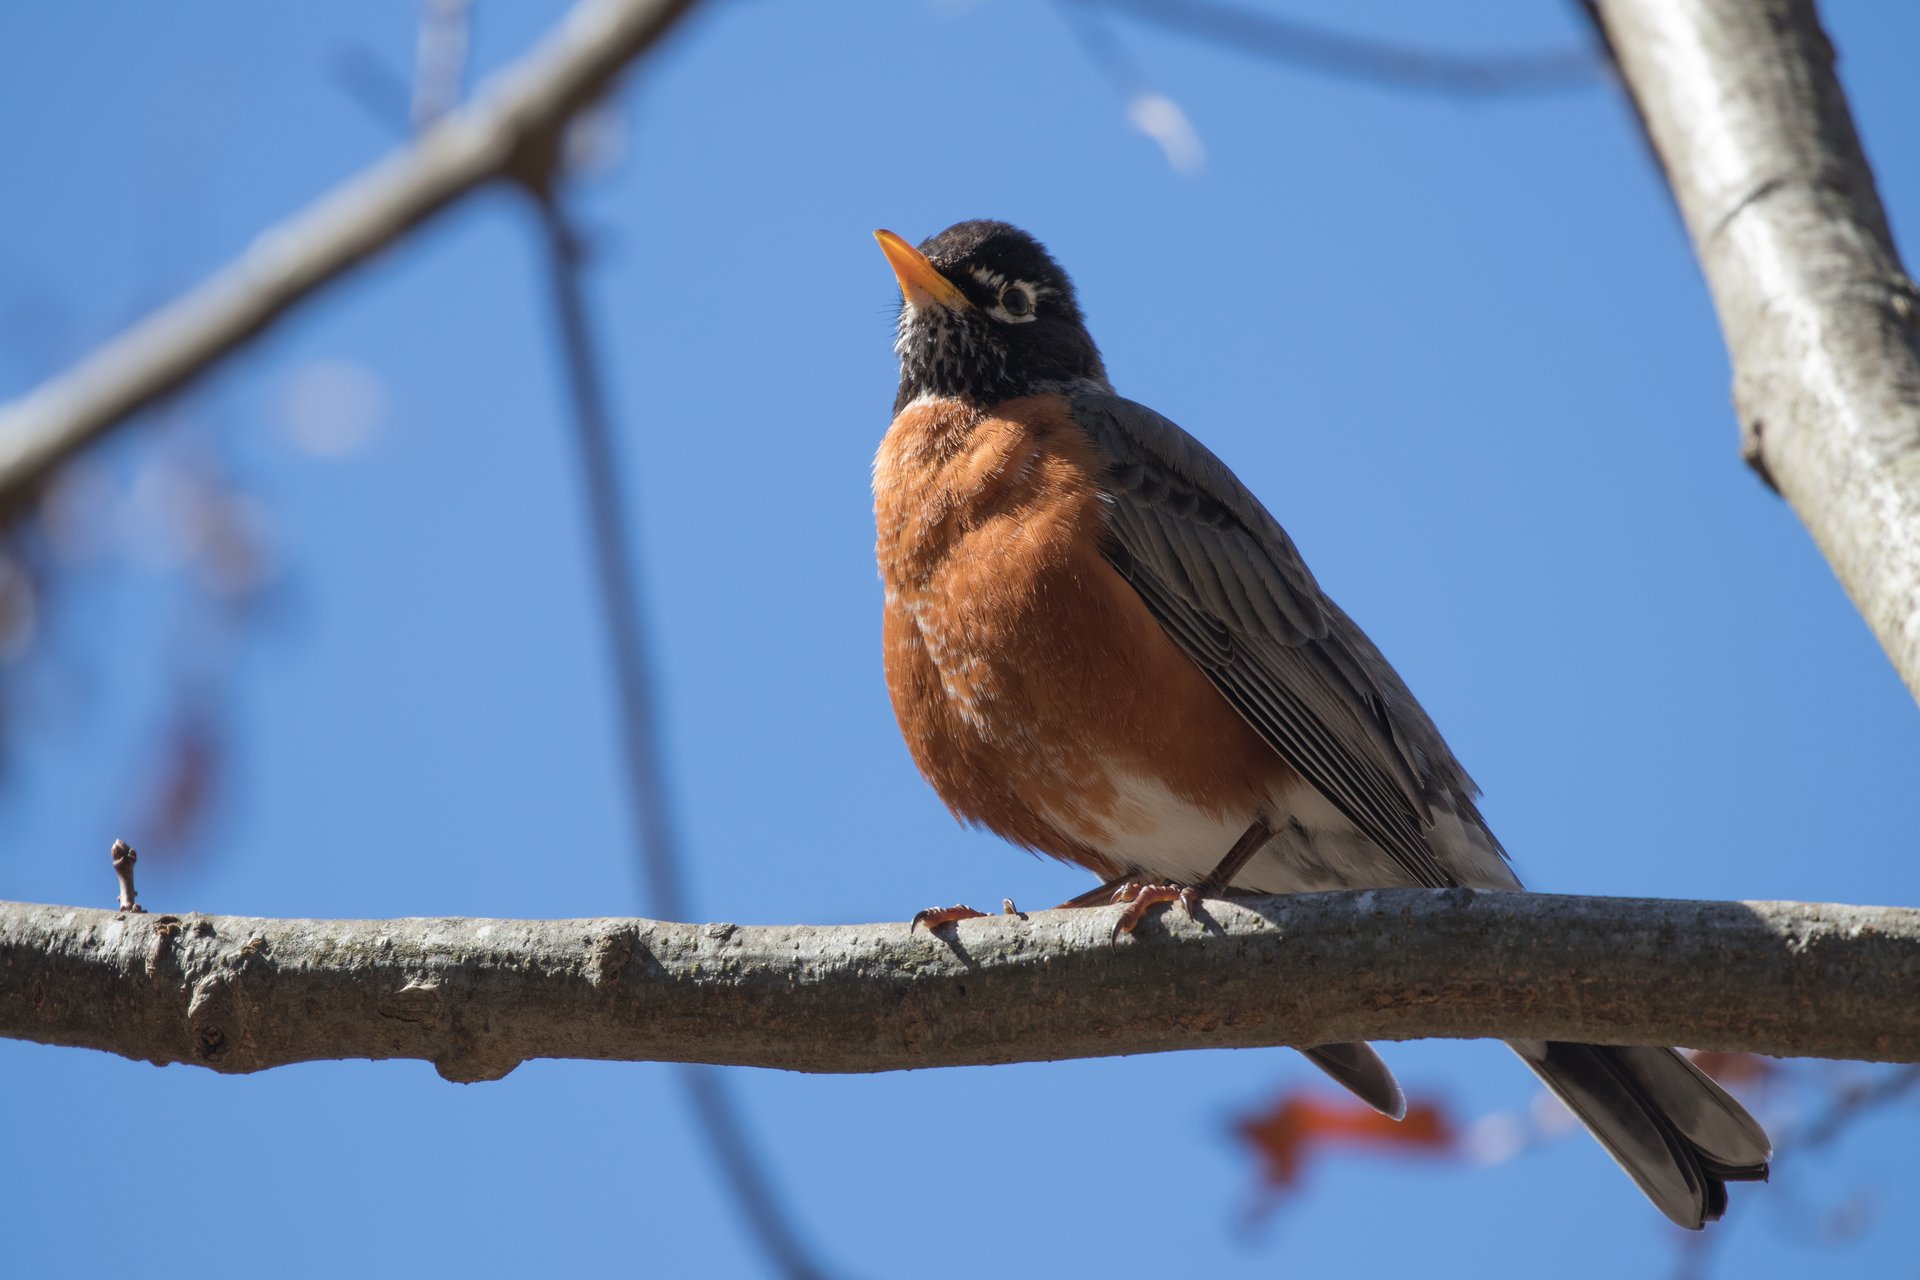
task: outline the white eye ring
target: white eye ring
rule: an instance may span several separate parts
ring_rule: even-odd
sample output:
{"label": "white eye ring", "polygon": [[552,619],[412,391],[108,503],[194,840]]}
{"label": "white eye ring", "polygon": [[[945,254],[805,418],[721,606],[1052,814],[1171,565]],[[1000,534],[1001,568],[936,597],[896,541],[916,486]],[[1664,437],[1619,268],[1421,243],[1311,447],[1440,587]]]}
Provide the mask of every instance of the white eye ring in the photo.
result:
{"label": "white eye ring", "polygon": [[1001,286],[995,303],[989,310],[992,315],[1005,322],[1018,324],[1031,322],[1036,319],[1037,307],[1041,290],[1024,282],[1014,281]]}

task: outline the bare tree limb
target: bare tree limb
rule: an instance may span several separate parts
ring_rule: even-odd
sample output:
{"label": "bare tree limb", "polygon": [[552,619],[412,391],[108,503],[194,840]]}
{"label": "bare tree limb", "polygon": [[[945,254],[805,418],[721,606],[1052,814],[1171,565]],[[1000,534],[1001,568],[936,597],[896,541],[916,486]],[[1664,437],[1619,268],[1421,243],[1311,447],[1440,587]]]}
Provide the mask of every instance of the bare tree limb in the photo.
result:
{"label": "bare tree limb", "polygon": [[904,925],[743,927],[609,919],[328,921],[137,915],[55,906],[0,903],[0,1035],[240,1073],[320,1058],[425,1058],[454,1081],[497,1079],[529,1057],[660,1060],[847,1072],[1351,1040],[1495,1036],[1688,1045],[1715,1050],[1920,1062],[1920,909],[1788,903],[1717,903],[1397,889],[1208,902],[1198,922],[1170,913],[1134,937],[1110,946],[1111,911],[1089,909],[979,918],[937,937]]}
{"label": "bare tree limb", "polygon": [[1666,170],[1714,297],[1734,367],[1734,398],[1747,459],[1792,504],[1917,699],[1920,692],[1920,298],[1898,255],[1811,0],[1596,0],[1599,20]]}
{"label": "bare tree limb", "polygon": [[692,6],[694,0],[580,0],[551,37],[488,85],[470,106],[449,114],[405,149],[332,192],[308,210],[264,233],[236,262],[18,401],[0,407],[0,506],[17,497],[55,465],[132,414],[189,381],[261,333],[295,305],[454,202],[496,179],[539,180],[551,169],[567,121],[606,91],[620,72],[664,35]]}

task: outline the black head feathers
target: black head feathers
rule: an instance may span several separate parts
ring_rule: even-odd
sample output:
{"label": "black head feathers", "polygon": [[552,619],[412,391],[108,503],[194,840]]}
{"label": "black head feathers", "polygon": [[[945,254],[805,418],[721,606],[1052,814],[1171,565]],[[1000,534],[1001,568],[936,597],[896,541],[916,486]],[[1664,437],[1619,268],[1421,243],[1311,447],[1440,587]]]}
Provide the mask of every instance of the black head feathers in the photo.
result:
{"label": "black head feathers", "polygon": [[957,398],[983,405],[1085,381],[1106,387],[1106,374],[1096,346],[1087,332],[1072,283],[1044,247],[1027,233],[1004,222],[980,220],[955,224],[912,249],[888,232],[878,234],[902,284],[903,296],[896,349],[901,361],[901,383],[895,409],[922,397]]}

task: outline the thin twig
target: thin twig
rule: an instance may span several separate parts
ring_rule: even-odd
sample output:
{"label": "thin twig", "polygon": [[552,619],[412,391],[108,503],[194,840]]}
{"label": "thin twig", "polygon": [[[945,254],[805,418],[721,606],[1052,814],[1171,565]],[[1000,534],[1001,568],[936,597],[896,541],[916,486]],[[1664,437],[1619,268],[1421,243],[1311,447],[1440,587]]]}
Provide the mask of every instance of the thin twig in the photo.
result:
{"label": "thin twig", "polygon": [[[574,436],[586,496],[602,620],[616,684],[628,797],[651,909],[670,918],[685,918],[687,911],[652,678],[641,579],[627,542],[632,512],[623,487],[605,385],[582,283],[582,247],[550,186],[534,190],[573,412]],[[709,1067],[683,1066],[677,1074],[691,1109],[736,1200],[769,1260],[785,1276],[808,1280],[823,1275],[802,1246],[775,1191],[726,1080]]]}
{"label": "thin twig", "polygon": [[118,911],[125,913],[144,913],[147,909],[138,905],[134,881],[134,866],[138,858],[134,848],[122,840],[115,839],[110,851],[111,864],[118,882]]}
{"label": "thin twig", "polygon": [[1378,83],[1392,88],[1459,96],[1484,96],[1555,92],[1589,87],[1602,80],[1603,64],[1585,48],[1521,54],[1455,55],[1418,47],[1358,37],[1216,0],[1071,0],[1095,5],[1242,52],[1329,74]]}

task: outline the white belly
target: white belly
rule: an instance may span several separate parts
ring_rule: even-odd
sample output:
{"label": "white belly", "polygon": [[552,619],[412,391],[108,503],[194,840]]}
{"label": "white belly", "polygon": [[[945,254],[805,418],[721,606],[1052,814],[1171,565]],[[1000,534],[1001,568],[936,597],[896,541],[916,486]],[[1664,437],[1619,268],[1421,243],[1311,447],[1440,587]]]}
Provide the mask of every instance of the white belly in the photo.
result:
{"label": "white belly", "polygon": [[[1047,814],[1049,821],[1074,838],[1102,852],[1131,875],[1152,880],[1194,885],[1211,873],[1256,818],[1264,818],[1276,834],[1233,880],[1233,888],[1265,894],[1413,885],[1417,883],[1395,861],[1364,836],[1327,799],[1303,783],[1272,797],[1264,813],[1217,813],[1190,804],[1151,779],[1121,774],[1111,779],[1119,798],[1112,812],[1091,820],[1085,815]],[[1479,827],[1441,810],[1427,836],[1441,866],[1463,884],[1480,888],[1517,889],[1522,886]]]}

